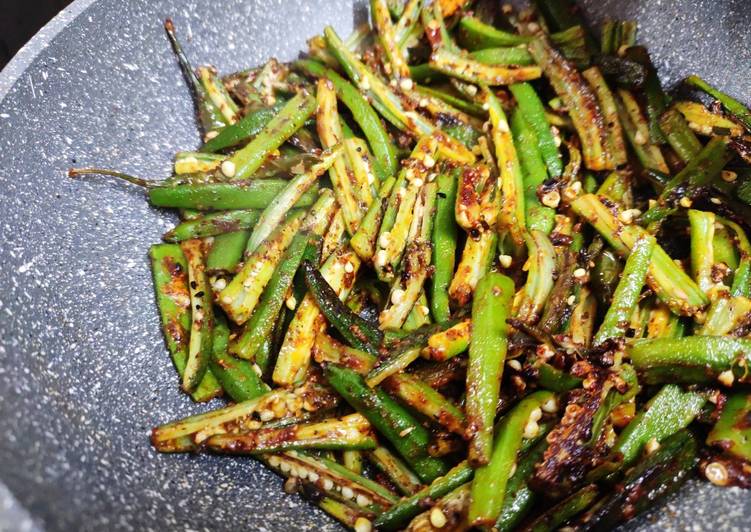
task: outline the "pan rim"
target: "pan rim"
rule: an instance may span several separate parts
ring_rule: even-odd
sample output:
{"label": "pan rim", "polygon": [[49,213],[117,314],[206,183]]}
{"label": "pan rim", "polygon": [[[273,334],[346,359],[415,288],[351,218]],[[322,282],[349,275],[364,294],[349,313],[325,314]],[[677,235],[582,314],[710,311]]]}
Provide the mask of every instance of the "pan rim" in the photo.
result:
{"label": "pan rim", "polygon": [[56,37],[98,0],[74,0],[71,4],[61,11],[46,24],[30,39],[23,46],[11,59],[7,65],[0,72],[0,103],[1,105],[13,88],[31,66],[42,51],[53,42]]}

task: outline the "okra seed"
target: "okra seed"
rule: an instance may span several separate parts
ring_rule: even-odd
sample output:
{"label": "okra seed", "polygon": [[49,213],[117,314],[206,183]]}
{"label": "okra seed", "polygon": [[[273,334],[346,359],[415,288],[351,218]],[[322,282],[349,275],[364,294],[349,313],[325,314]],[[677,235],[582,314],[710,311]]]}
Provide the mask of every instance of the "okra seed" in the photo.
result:
{"label": "okra seed", "polygon": [[291,494],[295,493],[297,490],[297,480],[293,477],[291,477],[286,480],[283,488],[286,493]]}
{"label": "okra seed", "polygon": [[404,437],[406,436],[414,430],[414,427],[408,427],[400,432],[399,435],[400,437]]}
{"label": "okra seed", "polygon": [[289,463],[282,461],[280,465],[280,468],[282,472],[286,474],[287,473],[290,471],[291,467]]}
{"label": "okra seed", "polygon": [[345,499],[351,499],[354,497],[354,493],[352,489],[346,486],[342,487],[341,491],[342,495]]}
{"label": "okra seed", "polygon": [[500,263],[503,268],[508,268],[511,266],[512,262],[512,256],[503,254],[498,257],[500,258],[499,259]]}
{"label": "okra seed", "polygon": [[236,172],[236,167],[233,162],[229,160],[225,160],[221,165],[221,171],[225,176],[230,178],[235,176]]}
{"label": "okra seed", "polygon": [[380,235],[378,242],[381,248],[385,248],[388,246],[390,239],[390,232],[386,231]]}
{"label": "okra seed", "polygon": [[281,460],[276,456],[273,455],[269,457],[268,462],[270,466],[275,468],[279,467]]}
{"label": "okra seed", "polygon": [[233,300],[232,299],[230,296],[224,296],[222,299],[222,303],[227,304],[227,305],[231,304]]}
{"label": "okra seed", "polygon": [[586,270],[583,268],[578,268],[574,270],[573,275],[575,278],[579,279],[583,278],[586,274]]}
{"label": "okra seed", "polygon": [[308,479],[312,482],[314,483],[318,481],[320,477],[316,472],[312,471],[311,470],[308,474]]}
{"label": "okra seed", "polygon": [[723,464],[716,462],[712,462],[705,467],[704,472],[707,479],[712,483],[719,486],[725,486],[728,481],[728,474],[727,470]]}
{"label": "okra seed", "polygon": [[721,177],[724,181],[728,182],[732,182],[736,181],[737,177],[737,173],[732,171],[724,170],[721,173]]}
{"label": "okra seed", "polygon": [[372,525],[371,521],[363,517],[358,517],[354,524],[354,528],[355,532],[372,532]]}
{"label": "okra seed", "polygon": [[512,359],[507,362],[508,366],[516,371],[521,371],[522,367],[521,363],[517,360],[516,359]]}
{"label": "okra seed", "polygon": [[555,142],[556,147],[560,147],[562,143],[560,132],[558,128],[554,126],[550,126],[551,133],[553,134],[554,144]]}
{"label": "okra seed", "polygon": [[409,91],[412,90],[413,86],[413,81],[409,78],[403,78],[400,82],[400,88],[405,91]]}
{"label": "okra seed", "polygon": [[423,165],[427,168],[431,168],[436,165],[435,164],[435,160],[430,155],[426,155],[423,161]]}
{"label": "okra seed", "polygon": [[517,464],[515,463],[517,462],[513,463],[509,471],[508,478],[511,478],[515,473],[517,469]]}
{"label": "okra seed", "polygon": [[365,496],[361,494],[358,494],[356,498],[356,503],[357,505],[365,507],[370,505],[371,503],[370,499]]}
{"label": "okra seed", "polygon": [[552,397],[541,406],[542,410],[547,413],[553,413],[557,411],[558,409],[558,403],[555,397]]}
{"label": "okra seed", "polygon": [[715,197],[710,198],[710,200],[713,204],[720,205],[722,202],[719,198]]}
{"label": "okra seed", "polygon": [[576,300],[576,296],[572,294],[567,299],[567,303],[569,306],[573,306],[575,304]]}
{"label": "okra seed", "polygon": [[531,439],[537,436],[539,432],[539,426],[537,422],[530,419],[526,425],[525,424],[523,435],[524,439]]}
{"label": "okra seed", "polygon": [[207,132],[204,138],[207,142],[208,141],[218,136],[219,132],[215,130],[214,130]]}
{"label": "okra seed", "polygon": [[401,289],[397,289],[395,290],[394,290],[391,296],[391,302],[396,305],[397,304],[401,303],[403,300],[405,295],[405,291]]}
{"label": "okra seed", "polygon": [[366,91],[370,90],[370,86],[369,81],[367,77],[364,77],[361,82],[360,85],[361,89],[365,91]]}
{"label": "okra seed", "polygon": [[439,507],[434,507],[430,513],[430,524],[436,528],[441,528],[445,526],[447,522],[447,518],[443,512]]}
{"label": "okra seed", "polygon": [[344,266],[344,269],[346,273],[353,273],[354,269],[354,267],[352,263],[351,262],[347,262]]}
{"label": "okra seed", "polygon": [[296,299],[294,295],[290,295],[286,300],[285,304],[289,310],[294,310],[296,307],[297,303]]}
{"label": "okra seed", "polygon": [[541,200],[544,205],[551,208],[555,208],[559,205],[561,197],[557,189],[544,193]]}
{"label": "okra seed", "polygon": [[637,131],[635,135],[634,136],[634,142],[639,145],[643,145],[646,144],[647,140],[646,136],[644,135],[642,131]]}
{"label": "okra seed", "polygon": [[734,379],[734,373],[730,370],[725,370],[718,375],[718,381],[725,386],[729,387],[733,385]]}
{"label": "okra seed", "polygon": [[223,290],[226,286],[227,284],[226,280],[222,278],[218,278],[214,283],[214,289],[218,291],[219,291]]}
{"label": "okra seed", "polygon": [[690,208],[692,204],[692,203],[691,199],[686,196],[685,196],[680,199],[679,204],[682,207],[686,208]]}
{"label": "okra seed", "polygon": [[264,410],[260,412],[259,416],[261,420],[262,421],[266,422],[272,420],[274,417],[274,413],[270,410]]}
{"label": "okra seed", "polygon": [[649,439],[645,446],[645,450],[647,454],[651,454],[658,450],[660,448],[660,444],[658,440],[657,439],[653,437],[653,438]]}
{"label": "okra seed", "polygon": [[376,254],[376,258],[375,262],[377,267],[382,267],[386,265],[388,255],[385,249],[380,249]]}
{"label": "okra seed", "polygon": [[532,421],[538,421],[542,416],[542,412],[541,408],[538,407],[533,410],[530,414],[529,419]]}
{"label": "okra seed", "polygon": [[326,491],[330,491],[334,488],[334,484],[332,480],[329,478],[325,478],[323,481],[323,489]]}
{"label": "okra seed", "polygon": [[412,184],[417,188],[421,187],[423,184],[423,180],[419,178],[417,178],[412,181]]}

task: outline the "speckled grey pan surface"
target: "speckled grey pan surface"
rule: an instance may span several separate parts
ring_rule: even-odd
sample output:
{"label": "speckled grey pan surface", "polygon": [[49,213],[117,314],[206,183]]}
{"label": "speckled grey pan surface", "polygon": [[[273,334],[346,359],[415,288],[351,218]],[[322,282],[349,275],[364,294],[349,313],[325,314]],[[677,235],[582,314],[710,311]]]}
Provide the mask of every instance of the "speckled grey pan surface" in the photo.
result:
{"label": "speckled grey pan surface", "polygon": [[[308,38],[330,23],[346,34],[363,6],[349,1],[239,0],[79,0],[41,32],[0,75],[0,422],[0,530],[234,530],[338,529],[328,518],[296,497],[281,494],[279,479],[252,461],[211,456],[157,455],[148,445],[149,427],[200,409],[177,391],[176,378],[160,337],[146,256],[147,249],[172,222],[171,215],[149,208],[138,190],[99,181],[69,181],[63,175],[72,164],[99,164],[157,178],[167,176],[174,151],[195,147],[198,141],[189,95],[162,32],[160,20],[171,15],[187,39],[187,49],[196,62],[211,62],[225,72],[252,64],[272,55],[285,59],[293,57]],[[648,45],[665,81],[671,83],[694,71],[746,101],[751,100],[751,5],[747,0],[588,1],[593,19],[621,16],[640,20],[640,40]],[[751,515],[749,495],[693,482],[664,507],[627,528],[747,530]]]}

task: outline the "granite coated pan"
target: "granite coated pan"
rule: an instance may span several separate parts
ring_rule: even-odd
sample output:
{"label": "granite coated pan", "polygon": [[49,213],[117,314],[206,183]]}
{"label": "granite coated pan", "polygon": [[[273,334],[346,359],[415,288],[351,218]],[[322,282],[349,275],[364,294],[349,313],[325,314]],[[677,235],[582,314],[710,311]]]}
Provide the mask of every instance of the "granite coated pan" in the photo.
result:
{"label": "granite coated pan", "polygon": [[[339,527],[313,507],[281,492],[279,479],[250,460],[199,456],[160,456],[148,446],[149,427],[200,408],[180,393],[160,335],[145,251],[172,221],[169,214],[150,208],[136,189],[93,181],[70,181],[63,176],[66,168],[77,163],[112,166],[149,177],[167,176],[173,152],[198,145],[190,98],[160,25],[170,15],[189,38],[186,46],[196,61],[213,63],[225,72],[258,62],[271,55],[289,60],[328,22],[346,34],[365,9],[361,2],[323,0],[78,0],[36,36],[0,75],[0,457],[0,529],[95,530],[335,530]],[[747,102],[751,101],[751,8],[750,0],[592,0],[585,3],[594,22],[609,17],[638,18],[640,39],[651,51],[668,86],[693,71]],[[648,516],[628,525],[628,529],[748,529],[751,513],[749,494],[694,482]]]}

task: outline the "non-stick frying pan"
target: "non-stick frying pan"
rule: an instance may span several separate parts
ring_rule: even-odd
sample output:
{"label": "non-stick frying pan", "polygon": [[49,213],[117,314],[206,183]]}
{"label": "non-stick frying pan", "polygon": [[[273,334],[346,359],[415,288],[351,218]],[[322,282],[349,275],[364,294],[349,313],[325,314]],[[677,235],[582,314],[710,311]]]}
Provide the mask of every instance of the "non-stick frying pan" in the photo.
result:
{"label": "non-stick frying pan", "polygon": [[[169,214],[150,208],[136,189],[99,180],[70,181],[64,171],[74,164],[109,166],[156,178],[167,176],[174,151],[196,147],[198,140],[190,97],[161,28],[161,20],[171,15],[186,37],[186,47],[196,62],[210,62],[226,73],[273,56],[288,60],[304,47],[306,39],[332,23],[344,35],[366,14],[365,2],[325,0],[78,0],[36,36],[0,75],[0,439],[0,530],[36,526],[50,530],[337,530],[337,526],[309,504],[281,492],[280,480],[250,459],[209,456],[158,455],[148,442],[149,427],[203,409],[181,394],[158,328],[146,252],[172,221]],[[751,4],[748,0],[593,0],[584,2],[594,23],[606,17],[637,18],[640,41],[648,45],[665,83],[672,84],[693,71],[749,103],[751,97]],[[646,529],[747,529],[751,518],[751,501],[746,493],[695,482],[652,514],[627,526]]]}

